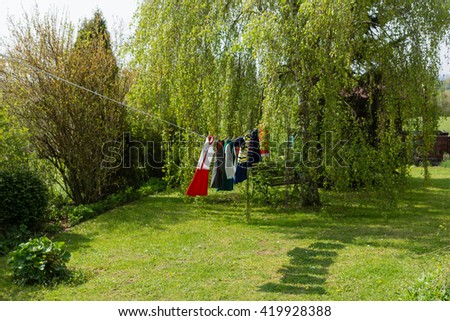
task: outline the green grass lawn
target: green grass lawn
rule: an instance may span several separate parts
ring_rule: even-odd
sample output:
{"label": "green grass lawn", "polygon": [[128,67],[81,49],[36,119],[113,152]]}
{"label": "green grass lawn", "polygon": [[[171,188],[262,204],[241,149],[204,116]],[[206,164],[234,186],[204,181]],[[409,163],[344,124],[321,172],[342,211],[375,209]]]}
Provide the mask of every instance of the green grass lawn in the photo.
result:
{"label": "green grass lawn", "polygon": [[432,168],[433,179],[430,186],[424,188],[419,169],[413,168],[409,186],[399,197],[398,206],[391,208],[375,195],[367,195],[362,193],[340,194],[322,192],[324,206],[319,210],[253,208],[251,222],[245,222],[243,210],[246,198],[240,193],[211,193],[209,197],[192,200],[173,194],[151,196],[99,216],[59,235],[56,240],[65,241],[72,254],[70,267],[80,269],[87,275],[87,282],[77,286],[59,286],[55,288],[29,287],[22,288],[11,284],[5,258],[0,258],[0,300],[396,300],[423,274],[441,269],[446,273],[450,273],[450,168]]}

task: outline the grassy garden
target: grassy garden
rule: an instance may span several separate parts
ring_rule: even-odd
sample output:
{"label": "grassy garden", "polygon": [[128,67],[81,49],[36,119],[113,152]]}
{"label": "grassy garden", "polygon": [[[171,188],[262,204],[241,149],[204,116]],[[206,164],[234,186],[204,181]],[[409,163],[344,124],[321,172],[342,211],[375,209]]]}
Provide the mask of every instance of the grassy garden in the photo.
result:
{"label": "grassy garden", "polygon": [[396,206],[387,205],[377,194],[354,193],[340,194],[321,191],[324,207],[317,209],[294,209],[252,208],[250,223],[245,222],[243,210],[245,201],[244,193],[238,190],[232,193],[215,193],[205,198],[187,199],[176,193],[164,193],[146,197],[108,212],[57,235],[54,240],[64,241],[72,256],[69,267],[82,270],[87,279],[82,285],[61,285],[53,287],[28,286],[22,287],[12,284],[5,257],[0,258],[0,300],[391,300],[430,299],[430,292],[442,290],[450,270],[450,214],[450,168],[432,168],[432,181],[425,187],[419,168],[412,168],[408,186],[399,194]]}
{"label": "grassy garden", "polygon": [[[345,300],[450,300],[450,159],[422,174],[421,168],[410,168],[412,160],[426,160],[433,148],[439,115],[447,115],[448,96],[442,95],[441,107],[435,102],[439,91],[435,72],[439,66],[437,45],[448,39],[450,3],[401,1],[395,6],[381,1],[355,6],[353,1],[297,1],[217,2],[188,2],[154,0],[137,3],[130,38],[109,32],[107,21],[99,8],[77,26],[55,10],[42,15],[37,7],[17,18],[11,17],[0,69],[0,300]],[[270,150],[270,159],[232,192],[211,192],[208,197],[197,198],[182,196],[190,184],[199,188],[191,196],[203,194],[209,151],[216,150],[212,165],[218,189],[224,190],[232,177],[239,179]],[[440,129],[450,131],[450,118],[441,118]],[[224,159],[237,169],[236,174],[226,172]],[[405,48],[421,48],[409,52],[405,63]]]}

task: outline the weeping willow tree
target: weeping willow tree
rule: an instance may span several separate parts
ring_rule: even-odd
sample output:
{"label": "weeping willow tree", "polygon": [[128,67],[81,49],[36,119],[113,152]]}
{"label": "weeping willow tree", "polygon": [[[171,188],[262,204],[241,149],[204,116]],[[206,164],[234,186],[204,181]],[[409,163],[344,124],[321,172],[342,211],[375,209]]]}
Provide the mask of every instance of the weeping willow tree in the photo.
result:
{"label": "weeping willow tree", "polygon": [[161,139],[171,144],[165,147],[165,167],[166,177],[185,188],[192,176],[192,165],[196,163],[198,141],[204,142],[202,135],[213,134],[224,138],[233,136],[256,125],[260,114],[260,90],[256,75],[256,63],[249,51],[239,46],[243,25],[241,18],[242,6],[239,1],[224,3],[220,1],[168,1],[157,0],[143,2],[138,10],[135,35],[128,47],[128,52],[133,56],[132,67],[139,72],[129,97],[131,103],[163,120],[141,119],[149,122],[150,129],[161,134]]}
{"label": "weeping willow tree", "polygon": [[[318,189],[320,183],[340,189],[356,188],[394,190],[406,173],[415,151],[424,161],[433,145],[433,135],[437,125],[438,113],[435,94],[438,87],[438,50],[449,24],[449,8],[445,1],[430,2],[414,1],[313,1],[249,1],[248,10],[256,13],[249,18],[245,36],[254,52],[260,67],[262,87],[269,89],[264,102],[264,116],[268,123],[279,125],[272,130],[287,138],[293,134],[300,138],[296,169],[303,179],[300,188],[303,206],[320,204]],[[334,150],[333,146],[346,147]]]}
{"label": "weeping willow tree", "polygon": [[[319,186],[324,185],[341,189],[358,188],[391,190],[406,175],[414,150],[425,161],[433,142],[432,137],[438,118],[436,95],[438,75],[438,48],[449,26],[449,10],[447,1],[430,2],[407,0],[396,1],[374,0],[353,1],[293,0],[266,1],[262,0],[234,1],[143,1],[138,11],[136,33],[128,49],[133,58],[133,66],[139,74],[129,99],[136,105],[182,128],[160,122],[151,125],[167,140],[190,147],[194,146],[190,131],[206,134],[233,136],[262,122],[268,125],[272,139],[281,143],[296,136],[296,150],[286,149],[278,155],[291,165],[285,171],[294,170],[301,178],[301,203],[306,206],[320,204]],[[185,184],[193,171],[182,166],[196,161],[191,148],[167,150],[178,155],[166,155],[167,176],[179,179]]]}
{"label": "weeping willow tree", "polygon": [[[439,46],[448,28],[449,16],[448,5],[445,0],[429,3],[418,1],[367,1],[352,9],[356,28],[352,33],[349,43],[350,64],[344,68],[348,85],[341,94],[345,109],[350,116],[346,126],[355,127],[344,131],[351,137],[348,161],[347,175],[339,177],[346,179],[344,186],[369,187],[381,187],[388,191],[393,191],[400,179],[404,177],[413,157],[418,157],[424,161],[426,177],[428,174],[428,154],[433,147],[439,114],[436,97],[436,90],[438,86]],[[339,179],[338,173],[334,170],[333,174]]]}

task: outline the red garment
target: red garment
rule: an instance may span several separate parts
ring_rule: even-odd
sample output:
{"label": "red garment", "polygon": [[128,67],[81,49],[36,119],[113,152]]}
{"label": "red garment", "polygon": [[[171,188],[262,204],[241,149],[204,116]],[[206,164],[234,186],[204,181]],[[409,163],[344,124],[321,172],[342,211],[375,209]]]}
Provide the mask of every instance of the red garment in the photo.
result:
{"label": "red garment", "polygon": [[206,140],[201,153],[194,176],[186,192],[186,195],[191,196],[206,196],[208,191],[208,175],[211,162],[214,152],[213,146],[214,138],[210,135]]}
{"label": "red garment", "polygon": [[208,178],[209,170],[201,169],[196,169],[194,176],[186,192],[186,195],[191,196],[206,196],[208,191]]}
{"label": "red garment", "polygon": [[263,126],[262,125],[259,131],[260,151],[261,157],[268,157],[270,152],[269,149],[269,133],[267,129]]}

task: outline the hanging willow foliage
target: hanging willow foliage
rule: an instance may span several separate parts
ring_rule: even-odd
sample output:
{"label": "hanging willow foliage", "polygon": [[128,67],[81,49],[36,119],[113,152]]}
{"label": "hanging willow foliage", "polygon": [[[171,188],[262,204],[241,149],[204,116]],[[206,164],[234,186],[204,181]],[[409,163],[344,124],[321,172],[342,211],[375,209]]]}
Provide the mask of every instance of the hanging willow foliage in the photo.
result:
{"label": "hanging willow foliage", "polygon": [[161,139],[171,142],[171,146],[166,151],[165,169],[167,178],[175,183],[181,183],[181,188],[185,189],[192,176],[192,169],[198,155],[198,143],[204,141],[190,132],[193,131],[204,135],[211,133],[224,137],[240,133],[249,128],[256,126],[260,112],[260,91],[256,73],[256,62],[247,50],[239,46],[243,25],[242,16],[242,7],[238,2],[225,5],[220,1],[146,1],[140,7],[137,17],[137,31],[128,48],[133,57],[133,67],[140,72],[129,96],[130,101],[141,108],[177,124],[181,129],[162,123],[153,124],[155,131],[162,133]]}
{"label": "hanging willow foliage", "polygon": [[[426,161],[438,119],[436,92],[438,87],[439,45],[446,36],[449,25],[449,5],[447,1],[379,0],[352,1],[348,0],[325,1],[321,0],[298,1],[294,0],[265,1],[261,0],[235,1],[154,1],[143,1],[136,15],[136,32],[127,50],[133,59],[131,64],[139,74],[128,98],[132,103],[186,129],[205,134],[235,136],[261,123],[268,125],[272,140],[282,143],[296,136],[295,148],[289,152],[283,149],[273,151],[272,156],[298,159],[293,169],[302,175],[301,193],[303,206],[320,204],[318,189],[321,185],[342,190],[358,188],[391,190],[398,185],[415,155]],[[189,148],[166,150],[166,175],[185,187],[190,178],[197,153],[191,148],[196,146],[195,139],[184,130],[155,122],[151,127],[176,146]]]}

